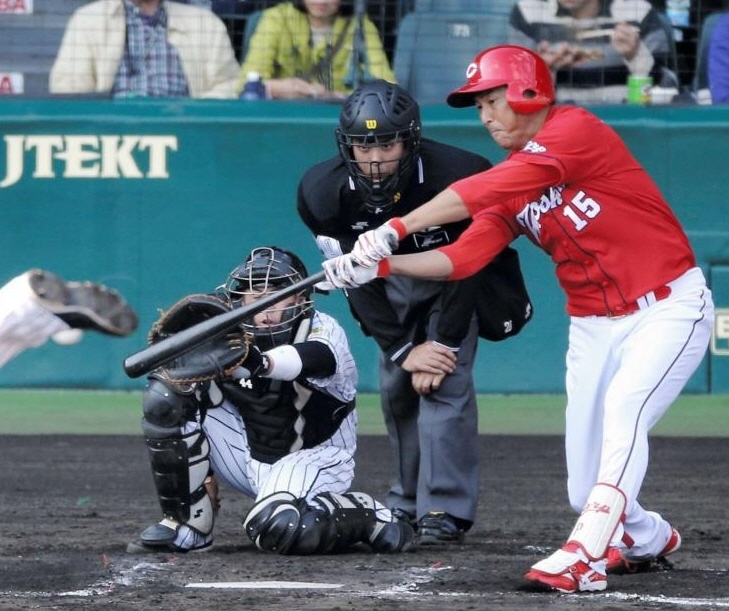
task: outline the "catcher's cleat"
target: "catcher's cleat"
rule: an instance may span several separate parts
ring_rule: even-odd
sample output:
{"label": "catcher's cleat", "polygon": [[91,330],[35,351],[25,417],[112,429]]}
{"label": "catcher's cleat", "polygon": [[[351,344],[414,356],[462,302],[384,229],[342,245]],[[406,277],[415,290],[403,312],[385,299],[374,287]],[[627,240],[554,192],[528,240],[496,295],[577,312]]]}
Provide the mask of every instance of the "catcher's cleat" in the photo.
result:
{"label": "catcher's cleat", "polygon": [[681,547],[682,541],[681,536],[677,529],[672,527],[668,541],[661,552],[656,557],[640,558],[631,558],[626,555],[624,556],[620,549],[612,547],[608,549],[607,556],[607,574],[618,574],[639,573],[665,570],[669,570],[673,567],[666,557],[676,551]]}
{"label": "catcher's cleat", "polygon": [[465,529],[460,527],[455,518],[442,511],[431,511],[418,521],[417,528],[417,545],[442,545],[452,543],[460,543],[464,540]]}
{"label": "catcher's cleat", "polygon": [[567,593],[604,591],[607,587],[607,578],[604,568],[604,561],[589,563],[577,552],[577,547],[569,543],[547,558],[537,563],[524,575],[524,579],[539,590],[552,591]]}
{"label": "catcher's cleat", "polygon": [[213,539],[212,534],[204,535],[196,532],[185,525],[166,518],[159,522],[145,529],[136,540],[129,543],[126,548],[127,553],[135,554],[142,553],[155,553],[174,552],[181,553],[207,551],[212,548]]}
{"label": "catcher's cleat", "polygon": [[34,269],[27,272],[28,284],[37,297],[37,302],[64,321],[72,328],[83,330],[92,330],[105,334],[117,336],[127,336],[134,332],[138,325],[138,316],[119,293],[103,285],[90,282],[67,282],[49,271]]}

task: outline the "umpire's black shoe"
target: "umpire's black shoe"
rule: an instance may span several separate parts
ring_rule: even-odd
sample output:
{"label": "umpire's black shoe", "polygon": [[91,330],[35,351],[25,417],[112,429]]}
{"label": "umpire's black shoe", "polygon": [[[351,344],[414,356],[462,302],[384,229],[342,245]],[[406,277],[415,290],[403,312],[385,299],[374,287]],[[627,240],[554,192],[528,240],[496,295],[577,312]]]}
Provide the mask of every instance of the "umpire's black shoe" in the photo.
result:
{"label": "umpire's black shoe", "polygon": [[119,293],[103,285],[90,282],[66,282],[56,275],[44,270],[34,269],[27,272],[28,284],[35,294],[39,303],[73,328],[98,331],[105,334],[117,336],[127,336],[136,330],[138,323],[138,316]]}
{"label": "umpire's black shoe", "polygon": [[465,529],[456,518],[442,511],[431,511],[418,521],[416,544],[420,546],[425,545],[443,545],[453,543],[460,543],[464,540]]}

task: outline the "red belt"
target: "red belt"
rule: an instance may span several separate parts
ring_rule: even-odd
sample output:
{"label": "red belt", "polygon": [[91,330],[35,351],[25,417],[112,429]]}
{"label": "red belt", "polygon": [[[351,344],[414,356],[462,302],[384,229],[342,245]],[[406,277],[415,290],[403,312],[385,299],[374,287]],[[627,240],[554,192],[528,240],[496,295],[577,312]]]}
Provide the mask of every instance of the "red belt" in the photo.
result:
{"label": "red belt", "polygon": [[671,289],[668,285],[663,285],[649,292],[624,306],[617,308],[606,315],[610,318],[617,318],[629,315],[646,308],[659,301],[666,299],[671,293]]}

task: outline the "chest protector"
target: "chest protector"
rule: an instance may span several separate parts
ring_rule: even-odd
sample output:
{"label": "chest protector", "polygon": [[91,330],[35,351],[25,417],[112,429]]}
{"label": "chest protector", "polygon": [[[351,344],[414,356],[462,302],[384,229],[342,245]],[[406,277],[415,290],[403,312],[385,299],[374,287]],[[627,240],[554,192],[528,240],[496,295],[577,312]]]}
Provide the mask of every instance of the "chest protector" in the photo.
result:
{"label": "chest protector", "polygon": [[252,457],[261,462],[272,464],[285,455],[303,448],[311,448],[330,438],[339,427],[343,420],[355,407],[355,400],[345,403],[299,381],[292,382],[259,378],[239,381],[228,380],[221,385],[226,398],[238,409],[244,422]]}

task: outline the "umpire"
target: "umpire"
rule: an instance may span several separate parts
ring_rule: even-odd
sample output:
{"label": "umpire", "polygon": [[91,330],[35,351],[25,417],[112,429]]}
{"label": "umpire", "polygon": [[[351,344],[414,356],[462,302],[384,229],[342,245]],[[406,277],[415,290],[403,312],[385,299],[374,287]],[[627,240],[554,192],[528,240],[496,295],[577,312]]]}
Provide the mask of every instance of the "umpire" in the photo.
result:
{"label": "umpire", "polygon": [[[517,311],[502,314],[495,301],[493,275],[490,269],[461,282],[439,282],[392,276],[346,292],[350,309],[365,334],[374,338],[380,349],[380,391],[383,412],[393,454],[395,474],[386,502],[395,514],[416,525],[419,545],[458,543],[474,522],[479,492],[478,429],[473,373],[479,330],[491,325],[495,330],[480,334],[495,340],[517,332],[531,312],[514,250],[508,253],[507,293],[517,295]],[[363,84],[344,102],[336,134],[340,154],[307,170],[298,187],[298,211],[326,259],[351,251],[360,234],[411,210],[457,180],[491,168],[490,162],[481,156],[421,137],[420,111],[416,101],[400,86],[380,80]],[[427,229],[400,242],[398,253],[415,253],[453,243],[469,224],[468,220]],[[475,313],[476,301],[488,302],[491,312],[480,320]]]}

